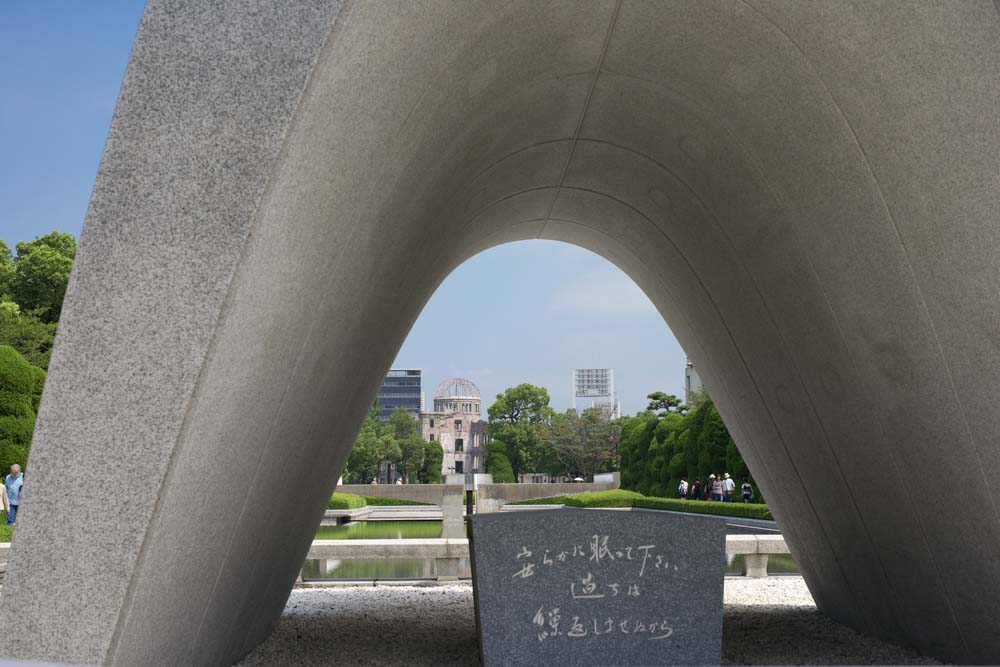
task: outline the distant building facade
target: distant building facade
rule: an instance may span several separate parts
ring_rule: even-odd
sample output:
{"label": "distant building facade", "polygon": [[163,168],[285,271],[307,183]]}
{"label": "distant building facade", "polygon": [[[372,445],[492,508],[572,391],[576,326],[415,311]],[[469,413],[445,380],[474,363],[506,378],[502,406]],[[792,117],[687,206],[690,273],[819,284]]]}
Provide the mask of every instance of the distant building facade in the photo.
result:
{"label": "distant building facade", "polygon": [[425,441],[440,441],[444,454],[442,465],[442,475],[478,473],[484,472],[487,439],[486,424],[481,418],[481,399],[479,390],[471,381],[459,378],[451,378],[439,384],[435,391],[432,411],[422,412],[420,416],[422,432]]}
{"label": "distant building facade", "polygon": [[390,369],[378,392],[378,399],[380,408],[379,417],[380,421],[387,422],[392,412],[398,407],[403,407],[418,420],[424,408],[424,395],[422,389],[422,369]]}
{"label": "distant building facade", "polygon": [[600,408],[604,414],[605,418],[614,419],[620,417],[621,413],[620,404],[615,388],[614,377],[614,370],[609,368],[590,368],[586,369],[574,369],[572,377],[572,406],[574,410],[580,411],[590,408]]}
{"label": "distant building facade", "polygon": [[685,370],[685,402],[690,405],[693,394],[700,391],[703,387],[702,382],[692,362],[687,359]]}

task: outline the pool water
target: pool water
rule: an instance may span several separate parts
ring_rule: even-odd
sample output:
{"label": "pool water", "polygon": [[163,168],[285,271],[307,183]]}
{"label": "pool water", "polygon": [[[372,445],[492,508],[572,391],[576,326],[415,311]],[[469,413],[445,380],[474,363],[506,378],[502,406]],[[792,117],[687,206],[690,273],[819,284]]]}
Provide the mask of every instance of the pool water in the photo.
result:
{"label": "pool water", "polygon": [[315,539],[321,540],[338,539],[405,539],[436,538],[440,537],[443,529],[441,521],[411,521],[363,521],[340,525],[320,526]]}

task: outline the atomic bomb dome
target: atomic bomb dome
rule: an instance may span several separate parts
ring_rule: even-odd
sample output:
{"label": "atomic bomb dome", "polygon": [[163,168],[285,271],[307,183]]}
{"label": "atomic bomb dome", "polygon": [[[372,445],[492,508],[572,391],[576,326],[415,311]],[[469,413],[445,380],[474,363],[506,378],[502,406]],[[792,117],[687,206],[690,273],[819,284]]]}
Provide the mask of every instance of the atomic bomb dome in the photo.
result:
{"label": "atomic bomb dome", "polygon": [[458,398],[480,400],[480,392],[477,386],[472,382],[466,379],[458,378],[451,378],[439,383],[435,391],[435,398],[450,399]]}
{"label": "atomic bomb dome", "polygon": [[443,451],[442,471],[443,475],[482,472],[485,458],[486,427],[481,418],[481,395],[477,386],[469,380],[461,378],[449,378],[438,384],[434,392],[433,412],[421,412],[422,435],[429,441],[440,441]]}

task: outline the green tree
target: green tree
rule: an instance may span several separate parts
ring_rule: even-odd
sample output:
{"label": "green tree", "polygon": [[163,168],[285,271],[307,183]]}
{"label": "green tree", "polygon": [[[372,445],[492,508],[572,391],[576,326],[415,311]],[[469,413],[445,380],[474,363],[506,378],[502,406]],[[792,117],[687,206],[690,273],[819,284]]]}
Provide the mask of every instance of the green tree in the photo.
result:
{"label": "green tree", "polygon": [[416,418],[403,407],[397,407],[390,415],[387,430],[392,436],[399,449],[399,456],[394,462],[398,462],[400,474],[407,483],[417,479],[423,464],[425,455],[425,442],[419,434],[419,424]]}
{"label": "green tree", "polygon": [[390,415],[388,423],[388,429],[395,439],[401,441],[409,437],[419,435],[419,425],[416,418],[404,407],[396,407]]}
{"label": "green tree", "polygon": [[406,483],[410,483],[414,480],[418,479],[419,474],[423,466],[426,453],[426,442],[418,435],[412,435],[405,438],[399,442],[401,452],[400,465],[400,473]]}
{"label": "green tree", "polygon": [[587,408],[579,415],[572,409],[560,414],[553,414],[550,420],[542,426],[539,446],[534,457],[535,470],[553,475],[563,475],[586,478],[594,473],[611,471],[617,469],[617,446],[620,427],[618,420],[605,419],[605,412],[600,408]]}
{"label": "green tree", "polygon": [[704,390],[693,396],[690,406],[681,405],[676,397],[659,392],[648,395],[650,410],[623,421],[620,440],[622,488],[652,495],[675,496],[681,479],[707,481],[708,475],[729,472],[738,487],[743,478],[750,478],[749,471],[710,396]]}
{"label": "green tree", "polygon": [[5,301],[10,299],[10,285],[14,275],[14,266],[9,246],[0,239],[0,301]]}
{"label": "green tree", "polygon": [[0,304],[0,344],[11,346],[24,356],[27,362],[47,370],[56,332],[56,323],[47,323],[34,316],[23,312],[17,303],[3,300]]}
{"label": "green tree", "polygon": [[650,402],[647,407],[647,410],[656,412],[663,411],[682,411],[683,407],[680,400],[674,395],[669,395],[662,392],[659,391],[646,395]]}
{"label": "green tree", "polygon": [[9,282],[11,295],[23,310],[36,315],[44,322],[58,322],[77,247],[75,238],[71,234],[59,232],[51,232],[30,242],[21,242],[16,245],[17,255],[13,260],[13,275]]}
{"label": "green tree", "polygon": [[546,389],[528,384],[522,384],[505,390],[504,394],[498,394],[496,400],[488,409],[488,422],[487,430],[490,437],[506,444],[505,456],[510,463],[515,481],[533,464],[540,440],[540,428],[552,418],[553,411],[549,406],[549,395]]}
{"label": "green tree", "polygon": [[444,455],[443,448],[439,442],[434,441],[424,443],[424,459],[418,477],[420,483],[429,484],[437,484],[441,483],[441,474]]}
{"label": "green tree", "polygon": [[703,403],[711,400],[707,391],[704,387],[692,391],[686,406],[689,411],[697,408]]}
{"label": "green tree", "polygon": [[33,433],[37,405],[41,386],[44,382],[44,371],[30,365],[16,350],[9,346],[0,345],[0,470],[7,471],[12,464],[17,463],[26,468],[29,450]]}
{"label": "green tree", "polygon": [[365,418],[344,470],[344,481],[349,484],[361,484],[368,483],[377,477],[381,460],[381,441],[380,426],[377,418],[378,412],[377,405]]}
{"label": "green tree", "polygon": [[487,455],[485,463],[485,471],[492,476],[494,483],[511,483],[517,481],[510,461],[507,455],[507,446],[502,442],[494,440],[487,445]]}
{"label": "green tree", "polygon": [[399,464],[402,458],[402,449],[399,442],[391,432],[384,432],[380,435],[379,442],[379,450],[380,467],[384,464],[388,466]]}
{"label": "green tree", "polygon": [[658,422],[658,417],[654,412],[646,411],[626,420],[622,426],[620,443],[621,463],[621,484],[622,488],[645,494],[649,492],[650,481],[647,470],[651,463],[649,450]]}

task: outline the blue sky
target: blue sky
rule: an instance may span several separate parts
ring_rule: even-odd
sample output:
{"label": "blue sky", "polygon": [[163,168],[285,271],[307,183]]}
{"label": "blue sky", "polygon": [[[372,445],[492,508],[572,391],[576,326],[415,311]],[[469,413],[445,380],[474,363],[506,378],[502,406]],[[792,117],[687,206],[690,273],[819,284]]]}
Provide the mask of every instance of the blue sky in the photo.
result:
{"label": "blue sky", "polygon": [[[569,408],[571,370],[575,367],[614,367],[623,411],[634,412],[645,406],[645,394],[657,390],[682,395],[684,354],[663,321],[643,293],[617,268],[590,252],[564,244],[536,241],[504,245],[480,254],[456,269],[435,293],[401,349],[394,366],[423,368],[428,401],[438,381],[453,376],[465,376],[479,384],[485,402],[507,387],[525,381],[548,387],[555,409]],[[0,5],[0,237],[10,245],[57,229],[79,235],[120,85],[144,3],[136,0],[103,0],[94,3],[69,0],[1,0]],[[454,329],[457,312],[461,313],[462,335],[449,339],[447,332]]]}

